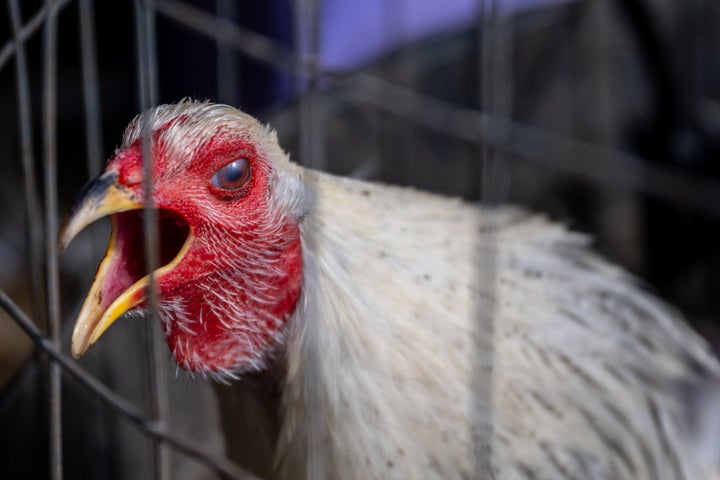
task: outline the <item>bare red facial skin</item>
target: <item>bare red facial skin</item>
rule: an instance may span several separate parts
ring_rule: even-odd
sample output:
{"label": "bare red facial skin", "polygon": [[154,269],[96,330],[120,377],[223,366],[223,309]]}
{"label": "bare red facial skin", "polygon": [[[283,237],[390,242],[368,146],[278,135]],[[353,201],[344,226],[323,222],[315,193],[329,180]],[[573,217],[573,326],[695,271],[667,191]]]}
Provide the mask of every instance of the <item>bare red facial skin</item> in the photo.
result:
{"label": "bare red facial skin", "polygon": [[[178,364],[188,370],[207,372],[227,372],[255,368],[257,361],[270,351],[295,308],[301,289],[302,267],[301,244],[297,222],[269,210],[268,186],[271,169],[261,154],[250,144],[220,133],[204,145],[201,154],[181,170],[173,171],[166,158],[164,145],[156,140],[155,149],[153,204],[158,210],[161,223],[160,245],[164,264],[170,263],[180,249],[190,229],[192,233],[191,244],[180,261],[170,269],[156,276],[167,343]],[[144,275],[142,216],[138,210],[119,214],[116,218],[118,255],[117,270],[108,275],[106,295],[116,298],[131,280]],[[134,191],[139,199],[144,198],[141,145],[137,143],[118,153],[105,169],[117,172],[119,182]],[[220,192],[209,181],[217,170],[238,157],[248,158],[252,169],[250,184],[239,196]]]}
{"label": "bare red facial skin", "polygon": [[[223,308],[208,308],[209,303],[219,301],[216,294],[207,291],[199,295],[194,282],[180,281],[178,277],[187,277],[185,272],[194,270],[192,263],[205,263],[214,261],[213,255],[206,252],[199,252],[194,261],[183,268],[179,268],[159,282],[161,291],[169,298],[194,299],[185,306],[185,313],[192,321],[185,325],[188,329],[181,328],[178,324],[170,324],[166,331],[166,339],[177,363],[186,369],[193,371],[218,371],[233,370],[238,367],[238,359],[253,358],[270,347],[285,325],[288,318],[295,308],[301,289],[301,271],[302,267],[300,241],[297,237],[285,250],[273,252],[283,273],[271,276],[249,274],[242,278],[236,277],[238,283],[232,287],[234,305],[227,305]],[[246,318],[244,327],[254,331],[239,338],[226,326],[237,326],[238,319],[234,313],[236,307],[242,309]],[[217,291],[229,291],[222,278],[205,278],[205,288]],[[262,284],[262,292],[252,291]]]}

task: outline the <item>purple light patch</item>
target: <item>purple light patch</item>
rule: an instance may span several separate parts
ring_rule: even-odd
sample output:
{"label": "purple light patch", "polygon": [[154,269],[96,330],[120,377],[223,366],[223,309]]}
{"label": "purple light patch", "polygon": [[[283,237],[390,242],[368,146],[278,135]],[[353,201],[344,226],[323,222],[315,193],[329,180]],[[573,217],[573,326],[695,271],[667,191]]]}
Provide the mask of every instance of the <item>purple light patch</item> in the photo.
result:
{"label": "purple light patch", "polygon": [[[480,2],[476,0],[326,0],[323,4],[320,54],[324,68],[334,70],[348,70],[369,62],[396,48],[439,33],[468,27],[477,21]],[[573,0],[499,0],[500,15],[511,15],[522,11],[564,3]]]}

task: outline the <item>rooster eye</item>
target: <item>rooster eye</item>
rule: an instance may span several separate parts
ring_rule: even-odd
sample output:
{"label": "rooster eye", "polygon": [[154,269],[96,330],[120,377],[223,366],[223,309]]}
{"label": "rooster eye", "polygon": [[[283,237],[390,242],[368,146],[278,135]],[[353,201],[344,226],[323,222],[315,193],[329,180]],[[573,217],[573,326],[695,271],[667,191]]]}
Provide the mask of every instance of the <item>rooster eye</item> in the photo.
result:
{"label": "rooster eye", "polygon": [[239,158],[224,166],[215,173],[211,180],[212,184],[224,190],[236,191],[244,188],[250,179],[251,173],[250,164],[246,158]]}

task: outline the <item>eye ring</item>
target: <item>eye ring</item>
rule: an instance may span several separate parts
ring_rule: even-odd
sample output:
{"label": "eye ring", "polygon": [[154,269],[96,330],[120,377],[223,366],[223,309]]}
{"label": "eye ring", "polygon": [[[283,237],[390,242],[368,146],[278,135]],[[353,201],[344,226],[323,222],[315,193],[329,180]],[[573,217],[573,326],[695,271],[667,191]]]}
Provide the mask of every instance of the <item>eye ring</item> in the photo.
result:
{"label": "eye ring", "polygon": [[237,193],[246,188],[251,178],[251,168],[250,163],[247,158],[240,157],[230,162],[218,170],[213,176],[210,181],[211,184],[221,190],[230,193]]}

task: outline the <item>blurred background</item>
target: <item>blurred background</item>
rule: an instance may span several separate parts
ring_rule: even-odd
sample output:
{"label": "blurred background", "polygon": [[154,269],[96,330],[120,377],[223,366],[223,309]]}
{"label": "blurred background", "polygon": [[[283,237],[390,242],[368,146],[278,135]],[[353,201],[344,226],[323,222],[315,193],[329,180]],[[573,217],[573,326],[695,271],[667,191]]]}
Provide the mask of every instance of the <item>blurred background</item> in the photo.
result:
{"label": "blurred background", "polygon": [[[127,123],[144,107],[191,97],[233,104],[273,125],[290,157],[303,165],[353,177],[409,185],[478,202],[519,204],[546,214],[594,237],[596,249],[640,278],[648,288],[683,311],[689,321],[717,350],[720,346],[720,48],[720,3],[714,0],[270,0],[258,2],[236,0],[178,1],[8,0],[0,10],[0,254],[0,288],[29,315],[42,331],[56,332],[57,348],[68,354],[73,323],[106,245],[109,225],[101,222],[83,234],[58,259],[51,249],[58,218],[74,194],[112,154]],[[130,423],[71,376],[63,372],[60,414],[51,408],[56,374],[11,317],[0,311],[0,478],[44,479],[60,469],[70,479],[218,478],[212,467],[180,452],[159,448],[143,428]],[[145,320],[127,319],[103,336],[103,348],[92,350],[79,364],[150,419],[155,418],[208,450],[222,452],[216,400],[208,382],[176,371],[163,344],[154,348]],[[62,432],[50,429],[54,417],[62,418]],[[157,412],[166,391],[169,405]],[[51,454],[61,444],[63,453],[54,460]]]}

